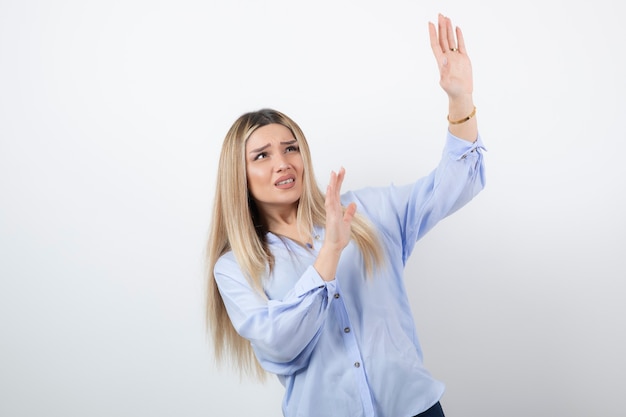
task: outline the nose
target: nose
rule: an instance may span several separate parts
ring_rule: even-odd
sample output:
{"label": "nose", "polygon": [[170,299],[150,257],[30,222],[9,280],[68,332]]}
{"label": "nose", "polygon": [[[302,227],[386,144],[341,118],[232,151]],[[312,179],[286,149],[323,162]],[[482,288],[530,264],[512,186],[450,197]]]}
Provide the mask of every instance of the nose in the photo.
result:
{"label": "nose", "polygon": [[277,162],[278,164],[277,171],[280,172],[285,170],[289,168],[290,166],[283,156]]}

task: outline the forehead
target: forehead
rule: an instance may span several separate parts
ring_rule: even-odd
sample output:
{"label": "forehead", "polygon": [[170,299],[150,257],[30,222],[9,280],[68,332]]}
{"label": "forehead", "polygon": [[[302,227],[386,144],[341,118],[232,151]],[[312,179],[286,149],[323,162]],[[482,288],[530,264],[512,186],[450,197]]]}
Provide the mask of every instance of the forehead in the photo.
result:
{"label": "forehead", "polygon": [[280,124],[273,123],[257,128],[249,137],[246,142],[246,149],[252,149],[269,144],[272,145],[278,145],[282,142],[292,141],[295,139],[290,129]]}

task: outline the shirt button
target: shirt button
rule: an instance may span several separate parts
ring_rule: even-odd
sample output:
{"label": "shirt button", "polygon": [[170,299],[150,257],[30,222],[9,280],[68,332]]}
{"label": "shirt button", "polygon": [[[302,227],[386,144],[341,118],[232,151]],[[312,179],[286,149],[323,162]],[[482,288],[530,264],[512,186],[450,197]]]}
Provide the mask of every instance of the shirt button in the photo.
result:
{"label": "shirt button", "polygon": [[354,365],[355,368],[359,368],[360,367],[360,363],[359,362],[355,362]]}
{"label": "shirt button", "polygon": [[336,299],[340,298],[340,294],[339,293],[335,293],[334,296],[335,300]]}
{"label": "shirt button", "polygon": [[351,328],[348,327],[344,328],[344,332],[347,333],[351,332],[350,331],[350,329]]}

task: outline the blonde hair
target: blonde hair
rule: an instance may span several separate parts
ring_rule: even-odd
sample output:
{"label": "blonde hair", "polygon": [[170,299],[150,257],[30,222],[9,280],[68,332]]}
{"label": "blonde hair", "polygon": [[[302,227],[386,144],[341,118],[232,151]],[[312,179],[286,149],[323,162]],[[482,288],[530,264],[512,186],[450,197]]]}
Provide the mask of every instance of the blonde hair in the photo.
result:
{"label": "blonde hair", "polygon": [[[245,149],[246,141],[257,128],[274,123],[280,124],[290,129],[298,143],[303,163],[303,191],[298,203],[297,216],[298,226],[303,230],[311,230],[313,226],[325,226],[324,196],[315,180],[309,147],[299,126],[286,115],[271,109],[263,109],[258,111],[247,113],[238,118],[228,131],[223,143],[219,162],[212,220],[206,251],[206,273],[208,281],[206,311],[207,325],[212,336],[215,358],[218,363],[227,358],[239,369],[240,373],[263,378],[265,373],[256,359],[250,343],[236,332],[228,316],[216,283],[213,271],[218,258],[229,251],[233,252],[239,266],[253,288],[263,294],[262,279],[267,268],[272,268],[274,260],[265,240],[265,229],[261,216],[248,192],[246,176]],[[362,253],[366,270],[370,275],[383,261],[383,253],[375,231],[365,218],[357,213],[352,222],[352,238]]]}

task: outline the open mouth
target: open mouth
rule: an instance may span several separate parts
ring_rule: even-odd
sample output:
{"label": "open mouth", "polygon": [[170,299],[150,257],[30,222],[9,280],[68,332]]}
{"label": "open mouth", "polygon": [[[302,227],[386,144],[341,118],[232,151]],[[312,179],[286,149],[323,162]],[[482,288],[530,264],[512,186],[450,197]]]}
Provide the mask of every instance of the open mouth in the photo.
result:
{"label": "open mouth", "polygon": [[291,188],[295,186],[296,179],[295,175],[284,175],[280,177],[279,176],[278,181],[275,182],[275,186],[279,188],[280,189],[287,189]]}

